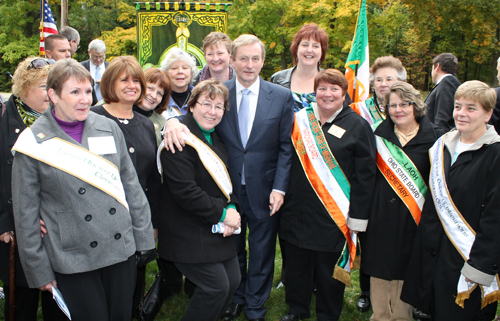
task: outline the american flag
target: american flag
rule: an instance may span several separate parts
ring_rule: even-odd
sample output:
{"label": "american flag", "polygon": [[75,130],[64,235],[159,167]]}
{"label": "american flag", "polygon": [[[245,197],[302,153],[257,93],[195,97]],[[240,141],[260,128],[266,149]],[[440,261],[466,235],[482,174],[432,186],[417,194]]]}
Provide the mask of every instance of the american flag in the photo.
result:
{"label": "american flag", "polygon": [[44,42],[46,37],[53,34],[58,34],[57,28],[49,5],[47,0],[41,0],[40,24],[40,46],[39,55],[44,57],[45,53]]}

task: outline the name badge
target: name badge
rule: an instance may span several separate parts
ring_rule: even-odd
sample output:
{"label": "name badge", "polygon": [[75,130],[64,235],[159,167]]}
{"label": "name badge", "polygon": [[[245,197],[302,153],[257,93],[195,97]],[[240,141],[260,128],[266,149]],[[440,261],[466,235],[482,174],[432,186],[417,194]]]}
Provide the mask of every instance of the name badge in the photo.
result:
{"label": "name badge", "polygon": [[88,139],[89,151],[99,155],[112,154],[118,153],[117,152],[115,142],[113,136],[106,136],[102,137],[89,137]]}
{"label": "name badge", "polygon": [[333,124],[328,131],[328,133],[340,139],[343,136],[346,131],[346,130],[334,124]]}

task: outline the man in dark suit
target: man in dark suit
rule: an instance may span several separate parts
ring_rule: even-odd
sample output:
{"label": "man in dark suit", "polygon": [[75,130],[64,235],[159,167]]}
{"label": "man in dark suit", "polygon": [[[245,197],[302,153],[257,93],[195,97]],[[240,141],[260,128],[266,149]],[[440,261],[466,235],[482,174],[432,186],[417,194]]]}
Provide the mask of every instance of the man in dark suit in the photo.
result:
{"label": "man in dark suit", "polygon": [[[489,122],[489,124],[493,125],[498,134],[499,132],[500,134],[500,87],[496,87],[495,90],[497,94],[497,98],[494,110],[491,118]],[[498,58],[497,63],[497,78],[500,83],[500,58]]]}
{"label": "man in dark suit", "polygon": [[104,42],[100,39],[96,39],[91,41],[88,48],[88,52],[90,59],[82,62],[81,63],[90,73],[93,79],[92,107],[103,98],[100,91],[100,84],[101,78],[103,74],[109,63],[105,61],[106,55],[106,47]]}
{"label": "man in dark suit", "polygon": [[426,114],[432,122],[447,131],[455,127],[453,116],[455,91],[461,83],[456,77],[458,68],[458,60],[452,53],[443,53],[433,58],[432,79],[435,85],[434,87],[425,100],[426,110]]}
{"label": "man in dark suit", "polygon": [[[279,218],[276,213],[283,203],[285,193],[287,189],[292,152],[291,134],[294,117],[293,113],[294,103],[290,90],[263,80],[259,76],[265,57],[265,48],[263,43],[254,35],[242,35],[232,42],[231,53],[232,66],[237,74],[236,79],[225,82],[229,90],[230,109],[216,128],[217,132],[228,150],[228,158],[229,170],[234,192],[240,203],[240,213],[242,217],[242,233],[236,237],[238,257],[241,271],[242,281],[228,310],[223,316],[225,321],[236,320],[244,307],[248,320],[264,320],[266,310],[264,304],[270,294],[274,271],[275,249]],[[180,148],[181,144],[178,138],[179,128],[174,131],[174,126],[178,125],[176,121],[171,120],[167,123],[166,142],[170,149],[174,143]],[[248,239],[249,258],[247,267],[246,236],[247,226],[249,230]]]}

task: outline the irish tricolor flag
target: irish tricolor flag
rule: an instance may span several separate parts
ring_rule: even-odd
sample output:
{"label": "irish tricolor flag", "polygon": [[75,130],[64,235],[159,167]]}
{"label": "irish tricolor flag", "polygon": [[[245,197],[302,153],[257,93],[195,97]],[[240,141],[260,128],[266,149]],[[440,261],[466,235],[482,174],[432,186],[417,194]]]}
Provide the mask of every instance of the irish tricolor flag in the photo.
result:
{"label": "irish tricolor flag", "polygon": [[348,81],[348,92],[353,102],[361,102],[367,99],[369,95],[369,58],[368,35],[366,9],[366,0],[361,0],[360,10],[359,11],[357,25],[355,32],[351,49],[345,66],[346,70],[345,74]]}

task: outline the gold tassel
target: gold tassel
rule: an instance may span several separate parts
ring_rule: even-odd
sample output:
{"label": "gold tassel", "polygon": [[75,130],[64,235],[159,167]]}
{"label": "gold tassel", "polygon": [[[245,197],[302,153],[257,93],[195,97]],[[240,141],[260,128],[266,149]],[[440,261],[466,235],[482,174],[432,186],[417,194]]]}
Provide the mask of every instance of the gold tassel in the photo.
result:
{"label": "gold tassel", "polygon": [[359,254],[355,259],[353,265],[352,270],[360,269],[360,265],[361,257]]}
{"label": "gold tassel", "polygon": [[350,287],[351,285],[351,280],[349,272],[336,265],[334,269],[333,278],[340,281],[341,282]]}
{"label": "gold tassel", "polygon": [[494,292],[489,294],[482,299],[482,303],[481,308],[482,309],[489,304],[500,300],[500,291],[496,291]]}
{"label": "gold tassel", "polygon": [[469,290],[467,291],[458,293],[456,297],[455,303],[459,305],[460,307],[464,308],[464,301],[470,297],[471,290]]}

